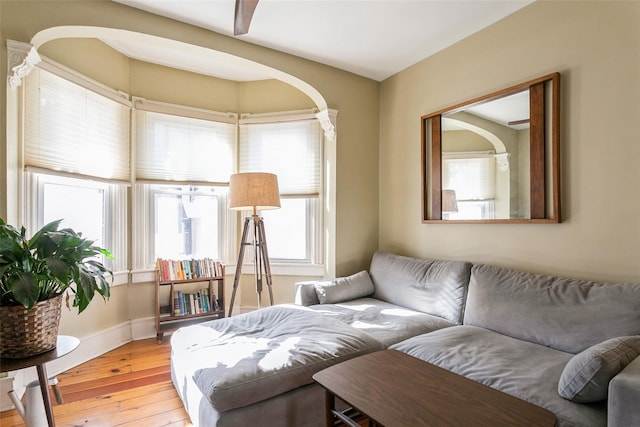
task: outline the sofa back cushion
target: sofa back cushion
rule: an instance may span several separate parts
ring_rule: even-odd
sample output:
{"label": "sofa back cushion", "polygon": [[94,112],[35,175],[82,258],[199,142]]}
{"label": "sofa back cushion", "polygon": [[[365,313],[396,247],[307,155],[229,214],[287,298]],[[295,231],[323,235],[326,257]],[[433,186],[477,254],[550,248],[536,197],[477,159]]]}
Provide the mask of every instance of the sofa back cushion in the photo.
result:
{"label": "sofa back cushion", "polygon": [[374,298],[418,311],[438,316],[457,324],[461,324],[468,286],[471,264],[463,261],[443,261],[418,259],[381,252],[376,252],[373,257],[369,273],[375,288]]}
{"label": "sofa back cushion", "polygon": [[599,283],[584,280],[531,274],[487,265],[473,265],[463,323],[486,328],[505,335],[575,354],[610,338],[640,334],[640,284],[621,284]]}

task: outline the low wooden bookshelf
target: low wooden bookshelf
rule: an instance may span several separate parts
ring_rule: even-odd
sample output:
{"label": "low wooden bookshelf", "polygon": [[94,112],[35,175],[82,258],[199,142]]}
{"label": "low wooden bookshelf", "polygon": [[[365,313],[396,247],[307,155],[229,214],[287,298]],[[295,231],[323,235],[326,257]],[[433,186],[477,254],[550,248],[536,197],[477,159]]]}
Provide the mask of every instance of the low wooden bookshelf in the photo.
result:
{"label": "low wooden bookshelf", "polygon": [[[156,284],[155,288],[156,302],[156,327],[158,344],[162,342],[164,333],[174,331],[180,327],[199,323],[208,320],[224,318],[224,266],[220,263],[217,270],[210,275],[204,276],[188,275],[186,279],[181,275],[172,275],[172,277],[182,277],[177,279],[167,279],[167,275],[161,273],[160,269],[156,269]],[[161,288],[169,286],[168,295],[161,295]],[[199,288],[198,283],[204,285]]]}

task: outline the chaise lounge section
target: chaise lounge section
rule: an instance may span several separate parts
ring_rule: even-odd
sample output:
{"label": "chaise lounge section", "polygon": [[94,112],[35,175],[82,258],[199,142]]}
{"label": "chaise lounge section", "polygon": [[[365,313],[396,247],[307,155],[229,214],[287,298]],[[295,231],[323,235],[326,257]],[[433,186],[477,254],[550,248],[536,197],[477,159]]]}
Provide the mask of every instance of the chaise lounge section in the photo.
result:
{"label": "chaise lounge section", "polygon": [[[263,426],[323,426],[324,390],[312,380],[312,375],[330,365],[381,349],[410,337],[461,323],[471,264],[457,261],[435,261],[391,257],[380,253],[372,264],[371,273],[361,272],[349,277],[323,282],[308,282],[297,284],[297,304],[284,304],[180,329],[172,335],[171,369],[173,382],[195,426],[244,426],[254,424],[257,419]],[[326,302],[321,305],[308,305],[319,302],[318,295]],[[332,304],[331,301],[344,301],[344,304]]]}
{"label": "chaise lounge section", "polygon": [[556,414],[560,426],[620,426],[640,425],[640,284],[609,284],[526,273],[502,268],[459,261],[434,261],[376,252],[369,271],[327,281],[297,283],[295,304],[277,306],[181,329],[172,336],[172,379],[195,426],[247,426],[259,419],[261,425],[323,426],[323,391],[310,377],[324,367],[386,347],[399,350],[540,406]]}

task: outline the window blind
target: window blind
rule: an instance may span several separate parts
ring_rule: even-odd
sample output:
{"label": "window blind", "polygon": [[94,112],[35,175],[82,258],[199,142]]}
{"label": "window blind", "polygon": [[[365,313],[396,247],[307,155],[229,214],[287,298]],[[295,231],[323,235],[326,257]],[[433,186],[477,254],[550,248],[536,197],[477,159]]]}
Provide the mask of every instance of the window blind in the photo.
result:
{"label": "window blind", "polygon": [[492,156],[488,157],[470,158],[448,158],[443,155],[443,173],[442,177],[443,181],[442,186],[443,189],[452,189],[456,191],[456,196],[458,200],[486,200],[495,198],[495,158]]}
{"label": "window blind", "polygon": [[311,196],[320,194],[322,175],[322,130],[317,120],[305,120],[301,121],[270,123],[256,123],[240,125],[240,141],[239,172],[269,172],[277,175],[280,193],[285,196]]}
{"label": "window blind", "polygon": [[136,110],[136,180],[142,181],[175,182],[197,182],[228,183],[230,175],[234,172],[236,136],[236,125],[232,124],[154,112]]}
{"label": "window blind", "polygon": [[130,176],[129,151],[129,107],[71,82],[50,72],[35,67],[26,79],[25,106],[24,161],[26,167],[34,167],[54,171],[102,178],[109,180],[121,180],[128,181]]}

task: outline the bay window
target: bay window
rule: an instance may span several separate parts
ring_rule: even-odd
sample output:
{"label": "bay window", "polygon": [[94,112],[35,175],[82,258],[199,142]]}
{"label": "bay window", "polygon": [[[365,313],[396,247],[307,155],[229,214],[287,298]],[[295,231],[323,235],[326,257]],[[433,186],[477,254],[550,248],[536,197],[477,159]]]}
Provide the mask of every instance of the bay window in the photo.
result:
{"label": "bay window", "polygon": [[77,230],[114,254],[115,260],[103,260],[115,272],[148,272],[133,280],[147,280],[157,258],[210,258],[232,261],[237,253],[237,212],[228,210],[228,180],[234,172],[270,172],[278,175],[282,209],[260,212],[265,219],[270,257],[273,265],[320,266],[323,262],[323,132],[313,111],[302,111],[239,116],[234,113],[223,113],[136,98],[104,86],[46,58],[25,78],[22,158],[22,216],[28,229],[37,229],[49,221],[63,218],[63,225]]}

